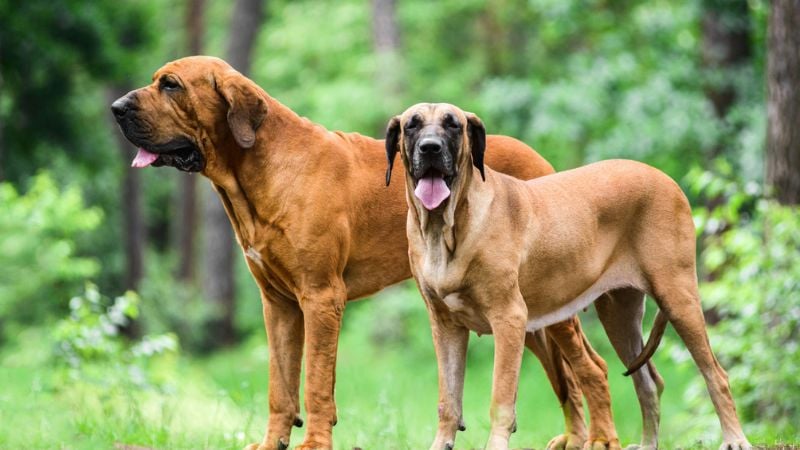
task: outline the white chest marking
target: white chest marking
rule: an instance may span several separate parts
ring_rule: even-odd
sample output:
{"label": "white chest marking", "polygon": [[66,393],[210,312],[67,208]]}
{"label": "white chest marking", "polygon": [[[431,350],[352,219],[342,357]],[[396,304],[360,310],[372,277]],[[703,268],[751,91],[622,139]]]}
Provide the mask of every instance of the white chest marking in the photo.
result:
{"label": "white chest marking", "polygon": [[260,254],[256,249],[251,246],[246,249],[245,253],[247,257],[262,269],[264,269],[264,264]]}
{"label": "white chest marking", "polygon": [[464,304],[463,300],[455,292],[444,297],[443,301],[448,308],[452,311],[455,312],[463,310]]}

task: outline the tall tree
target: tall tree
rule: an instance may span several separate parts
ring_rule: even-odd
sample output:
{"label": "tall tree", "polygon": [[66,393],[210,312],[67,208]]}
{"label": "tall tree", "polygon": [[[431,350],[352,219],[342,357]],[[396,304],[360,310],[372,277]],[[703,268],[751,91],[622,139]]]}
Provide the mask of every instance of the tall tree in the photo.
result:
{"label": "tall tree", "polygon": [[[400,102],[403,89],[402,77],[403,71],[401,66],[402,62],[400,55],[401,49],[401,40],[396,11],[396,0],[371,0],[372,14],[372,24],[373,46],[376,57],[376,80],[381,93],[385,94],[383,106],[387,115],[397,110],[402,106]],[[379,133],[385,131],[381,129]]]}
{"label": "tall tree", "polygon": [[706,94],[713,105],[717,117],[721,119],[725,117],[736,100],[737,94],[730,76],[726,76],[731,70],[745,66],[751,60],[751,30],[748,6],[746,2],[721,0],[705,0],[702,19],[702,49],[703,65],[707,68],[717,72],[715,80],[706,87]]}
{"label": "tall tree", "polygon": [[767,183],[775,188],[777,199],[783,204],[800,205],[800,31],[800,0],[773,0],[768,21],[767,53],[768,119],[767,142]]}
{"label": "tall tree", "polygon": [[[179,249],[178,278],[182,281],[193,284],[195,280],[195,245],[198,225],[197,214],[197,177],[190,173],[180,173],[180,185],[179,196],[180,214],[176,226],[175,234]],[[205,0],[189,0],[186,12],[187,50],[189,54],[196,55],[202,52],[202,43],[204,31],[203,21],[205,5]]]}
{"label": "tall tree", "polygon": [[[125,264],[123,276],[123,289],[138,290],[143,273],[143,251],[145,247],[145,226],[143,214],[140,171],[130,167],[130,161],[136,150],[118,129],[116,123],[112,122],[113,131],[124,169],[120,202],[121,208],[122,238],[124,242]],[[108,105],[129,91],[130,85],[121,84],[110,87],[107,91]]]}
{"label": "tall tree", "polygon": [[[208,348],[234,343],[238,339],[234,325],[235,309],[235,282],[234,271],[235,245],[230,222],[219,199],[208,183],[204,183],[204,204],[203,213],[205,229],[204,250],[203,286],[204,294],[212,303],[214,314],[207,324]],[[232,15],[226,51],[226,59],[232,66],[245,75],[249,73],[251,66],[252,53],[256,38],[264,20],[265,0],[237,0]]]}
{"label": "tall tree", "polygon": [[[3,158],[4,156],[3,133],[3,118],[0,114],[0,182],[4,181],[4,162]],[[0,93],[4,92],[3,91],[3,80],[2,73],[0,73]],[[0,42],[0,46],[2,46],[2,42]]]}

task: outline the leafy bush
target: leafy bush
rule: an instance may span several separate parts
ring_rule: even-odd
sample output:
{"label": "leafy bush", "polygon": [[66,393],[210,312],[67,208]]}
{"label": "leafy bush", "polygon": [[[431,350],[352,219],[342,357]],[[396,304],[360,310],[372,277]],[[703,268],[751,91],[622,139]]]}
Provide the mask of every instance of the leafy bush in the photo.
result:
{"label": "leafy bush", "polygon": [[[718,206],[695,209],[695,220],[704,245],[699,259],[700,270],[708,280],[700,284],[704,307],[713,309],[722,319],[708,329],[715,353],[728,373],[740,415],[750,433],[758,434],[773,433],[786,437],[800,421],[800,379],[796,374],[800,368],[800,265],[797,260],[800,243],[800,215],[797,207],[783,206],[763,195],[758,184],[738,181],[728,164],[717,164],[718,174],[694,170],[687,177],[694,192],[705,197],[707,202]],[[711,404],[705,395],[699,395],[704,389],[698,377],[695,386],[686,394],[696,411],[711,412]]]}
{"label": "leafy bush", "polygon": [[0,184],[0,272],[0,315],[5,326],[36,321],[63,313],[65,305],[61,301],[64,292],[76,292],[85,279],[96,274],[100,267],[96,260],[76,255],[75,239],[82,234],[96,229],[101,221],[102,215],[98,209],[85,207],[80,190],[75,187],[60,189],[46,172],[32,177],[30,190],[21,196],[9,182]]}
{"label": "leafy bush", "polygon": [[[157,356],[177,352],[178,342],[175,334],[147,335],[137,342],[132,342],[124,338],[120,331],[139,315],[139,296],[131,290],[112,300],[102,296],[95,285],[87,283],[84,293],[71,299],[69,305],[71,311],[68,317],[60,321],[54,331],[57,360],[67,365],[71,369],[69,373],[72,378],[82,378],[92,380],[93,369],[99,366],[104,384],[115,383],[131,384],[139,387],[159,384],[148,369],[151,361]],[[113,377],[106,376],[110,369],[120,373]]]}

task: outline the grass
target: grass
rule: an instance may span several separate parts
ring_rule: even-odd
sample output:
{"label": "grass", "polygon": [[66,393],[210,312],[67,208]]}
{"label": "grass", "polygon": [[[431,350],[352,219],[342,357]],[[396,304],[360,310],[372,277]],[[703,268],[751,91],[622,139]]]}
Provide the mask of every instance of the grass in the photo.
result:
{"label": "grass", "polygon": [[[185,356],[161,358],[147,370],[165,381],[162,388],[136,389],[118,380],[123,369],[106,365],[88,371],[88,378],[72,379],[52,365],[46,330],[31,328],[0,352],[0,449],[68,448],[73,449],[111,448],[122,444],[153,448],[197,449],[202,448],[237,448],[261,439],[267,417],[267,351],[265,338],[259,333],[239,347],[203,359]],[[426,449],[435,432],[437,395],[436,364],[421,304],[392,304],[409,301],[407,296],[389,296],[382,305],[377,301],[349,305],[340,346],[336,395],[340,421],[334,431],[337,448],[394,449]],[[715,417],[693,417],[683,406],[686,387],[697,372],[691,364],[676,364],[664,349],[656,353],[656,362],[668,386],[662,398],[662,448],[703,447],[697,441],[702,438],[714,449],[721,436]],[[562,430],[563,421],[557,402],[537,361],[529,354],[524,357],[518,403],[518,432],[512,436],[513,448],[543,448],[547,441]],[[487,434],[493,343],[491,337],[471,338],[464,402],[467,431],[458,434],[458,449],[482,448]],[[622,444],[638,442],[641,426],[640,412],[631,381],[621,375],[623,368],[590,316],[584,325],[597,349],[608,361],[615,419]],[[695,436],[685,434],[689,422],[710,423],[707,435]],[[776,436],[750,436],[753,442],[776,443]],[[300,443],[304,430],[295,428],[292,445]],[[387,307],[398,314],[382,315],[377,309]]]}

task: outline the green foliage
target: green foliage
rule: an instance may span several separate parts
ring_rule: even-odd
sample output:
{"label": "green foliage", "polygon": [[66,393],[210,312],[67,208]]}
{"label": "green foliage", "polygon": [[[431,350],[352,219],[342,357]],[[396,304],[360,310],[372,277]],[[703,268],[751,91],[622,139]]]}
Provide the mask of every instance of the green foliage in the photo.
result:
{"label": "green foliage", "polygon": [[[206,323],[212,316],[211,303],[204,299],[199,289],[190,285],[175,280],[173,272],[174,262],[171,258],[151,252],[148,256],[149,263],[146,268],[146,273],[139,292],[142,298],[141,307],[142,315],[148,317],[144,324],[146,331],[158,333],[171,332],[175,333],[186,350],[192,351],[201,349],[207,344],[204,332]],[[258,296],[249,300],[259,303]]]}
{"label": "green foliage", "polygon": [[0,67],[0,123],[2,127],[2,146],[6,148],[0,163],[10,178],[19,181],[39,168],[49,165],[54,148],[69,152],[72,157],[92,157],[94,147],[86,145],[94,133],[86,133],[87,117],[92,108],[76,107],[75,100],[100,87],[92,82],[99,80],[119,81],[139,67],[141,51],[153,43],[158,28],[153,21],[156,2],[134,2],[63,0],[58,2],[43,0],[18,1],[0,0],[0,59],[3,63]]}
{"label": "green foliage", "polygon": [[33,321],[40,321],[65,310],[65,305],[61,300],[63,293],[77,290],[86,278],[93,276],[101,269],[96,260],[80,256],[76,253],[75,240],[85,233],[96,230],[102,220],[101,210],[86,207],[80,190],[73,186],[60,190],[48,174],[42,173],[33,178],[31,188],[21,196],[10,183],[0,183],[0,243],[0,307],[0,315],[8,327],[15,322],[29,323]]}
{"label": "green foliage", "polygon": [[[122,336],[122,330],[139,316],[139,298],[136,293],[130,291],[112,300],[102,296],[95,285],[87,283],[83,294],[72,298],[69,302],[70,312],[69,316],[58,323],[54,330],[55,352],[58,361],[66,363],[70,369],[69,373],[72,378],[88,381],[102,380],[103,386],[147,387],[155,385],[157,380],[148,369],[151,361],[161,355],[178,352],[178,339],[172,332],[158,335],[147,335],[134,343]],[[117,374],[111,378],[107,376],[111,367]]]}
{"label": "green foliage", "polygon": [[[797,207],[783,206],[762,195],[758,185],[741,181],[726,163],[716,165],[718,173],[695,170],[688,177],[693,189],[718,207],[695,209],[695,219],[703,239],[703,248],[700,258],[701,271],[709,279],[700,285],[704,307],[710,308],[719,315],[720,321],[709,328],[712,345],[721,363],[727,370],[741,418],[750,432],[761,435],[771,433],[790,438],[800,420],[800,380],[797,376],[800,364],[800,266],[796,261],[800,244],[800,215]],[[704,390],[698,382],[689,392],[693,399],[687,399],[694,410],[709,413],[711,404],[705,395],[696,395]]]}

